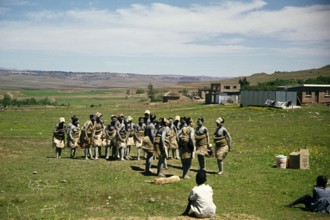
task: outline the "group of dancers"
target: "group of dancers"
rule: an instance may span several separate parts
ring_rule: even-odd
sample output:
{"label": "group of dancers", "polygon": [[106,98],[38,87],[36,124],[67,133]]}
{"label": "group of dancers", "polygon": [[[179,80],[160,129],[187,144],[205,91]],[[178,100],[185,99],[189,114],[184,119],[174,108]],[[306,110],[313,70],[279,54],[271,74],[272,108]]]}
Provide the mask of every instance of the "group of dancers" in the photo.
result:
{"label": "group of dancers", "polygon": [[53,147],[55,147],[56,158],[60,158],[64,147],[70,148],[70,157],[75,159],[77,149],[80,148],[84,149],[84,158],[98,160],[102,155],[102,148],[105,148],[105,158],[108,160],[127,160],[131,159],[130,153],[133,147],[136,147],[137,156],[137,160],[140,160],[143,154],[146,162],[145,171],[145,175],[155,175],[151,170],[153,160],[158,159],[156,176],[165,176],[163,171],[167,166],[167,160],[170,158],[181,160],[183,173],[181,177],[187,180],[193,157],[197,155],[200,170],[205,170],[205,156],[215,156],[219,170],[218,174],[222,175],[224,171],[224,166],[223,161],[230,150],[231,142],[231,137],[224,125],[224,119],[220,117],[215,120],[216,128],[213,138],[215,146],[210,143],[210,137],[208,129],[203,125],[204,118],[198,118],[195,126],[191,117],[179,116],[175,116],[175,118],[158,118],[147,109],[143,116],[138,118],[138,122],[134,124],[132,116],[125,116],[122,114],[118,116],[112,114],[110,123],[106,125],[101,120],[102,114],[98,112],[90,115],[88,120],[80,127],[79,119],[75,116],[71,116],[71,122],[66,126],[64,117],[60,117],[58,123],[55,127],[53,133]]}

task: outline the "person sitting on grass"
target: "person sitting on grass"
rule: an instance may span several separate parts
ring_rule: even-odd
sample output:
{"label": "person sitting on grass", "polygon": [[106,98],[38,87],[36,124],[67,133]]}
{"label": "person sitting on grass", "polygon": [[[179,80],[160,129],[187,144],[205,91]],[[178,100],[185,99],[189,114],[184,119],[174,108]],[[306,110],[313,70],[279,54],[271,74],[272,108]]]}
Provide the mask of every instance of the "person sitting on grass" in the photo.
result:
{"label": "person sitting on grass", "polygon": [[211,187],[209,185],[205,184],[206,180],[206,171],[204,170],[199,170],[196,176],[196,180],[197,186],[194,187],[190,193],[189,197],[188,198],[188,204],[185,211],[180,215],[184,216],[188,216],[202,218],[208,218],[214,216],[216,212],[216,207],[213,201],[213,191]]}
{"label": "person sitting on grass", "polygon": [[327,187],[328,178],[325,176],[318,176],[316,180],[317,183],[315,187],[314,185],[313,192],[312,190],[313,194],[312,196],[308,195],[305,195],[299,198],[293,202],[285,206],[288,207],[292,207],[299,204],[304,204],[306,209],[312,212],[325,212],[330,213],[330,187]]}

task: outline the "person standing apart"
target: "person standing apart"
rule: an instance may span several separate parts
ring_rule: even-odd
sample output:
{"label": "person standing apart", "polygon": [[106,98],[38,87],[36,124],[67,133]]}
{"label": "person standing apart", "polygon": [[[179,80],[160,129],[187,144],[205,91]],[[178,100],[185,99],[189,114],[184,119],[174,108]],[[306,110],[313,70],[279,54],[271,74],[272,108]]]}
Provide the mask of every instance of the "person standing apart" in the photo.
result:
{"label": "person standing apart", "polygon": [[64,117],[60,117],[59,120],[59,122],[55,127],[53,131],[52,144],[53,147],[55,147],[56,158],[61,158],[61,154],[63,149],[65,146],[65,134],[66,130],[65,119]]}
{"label": "person standing apart", "polygon": [[209,133],[207,128],[203,125],[204,119],[202,118],[198,118],[197,121],[197,126],[195,130],[195,137],[196,151],[197,157],[199,164],[200,169],[205,169],[205,155],[208,154],[208,149],[210,145]]}
{"label": "person standing apart", "polygon": [[71,150],[70,154],[70,158],[75,158],[76,154],[76,150],[79,145],[79,138],[81,134],[81,131],[78,118],[76,116],[72,116],[71,118],[71,122],[68,126],[67,133],[68,133],[67,140],[67,145]]}
{"label": "person standing apart", "polygon": [[190,126],[192,122],[190,118],[181,117],[181,122],[182,128],[178,132],[179,148],[182,166],[183,172],[182,178],[187,179],[189,179],[188,173],[190,169],[192,163],[194,148],[195,150],[194,139],[194,129]]}
{"label": "person standing apart", "polygon": [[217,159],[217,163],[219,170],[218,174],[221,175],[224,173],[224,163],[223,161],[227,155],[230,150],[232,140],[230,134],[227,130],[223,125],[224,123],[224,119],[220,117],[215,120],[217,128],[214,134],[214,141],[216,149],[216,150],[215,154]]}

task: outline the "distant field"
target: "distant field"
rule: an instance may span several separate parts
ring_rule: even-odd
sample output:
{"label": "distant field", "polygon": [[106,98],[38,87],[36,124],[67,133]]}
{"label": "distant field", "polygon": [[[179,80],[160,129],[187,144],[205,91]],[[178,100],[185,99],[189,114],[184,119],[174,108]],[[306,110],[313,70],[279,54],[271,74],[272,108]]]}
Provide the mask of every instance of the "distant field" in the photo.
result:
{"label": "distant field", "polygon": [[136,103],[141,104],[145,103],[146,94],[135,94],[136,90],[130,90],[131,95],[127,95],[127,89],[118,89],[100,90],[96,90],[84,89],[72,91],[73,90],[36,90],[12,90],[8,91],[4,90],[0,91],[0,100],[6,92],[12,95],[12,99],[23,99],[34,98],[39,99],[50,98],[50,99],[66,106],[72,105],[78,107],[86,107],[95,106],[99,107],[103,105],[104,106],[119,108],[123,105],[136,105]]}
{"label": "distant field", "polygon": [[79,91],[65,90],[21,90],[21,93],[26,96],[34,96],[32,97],[39,96],[80,96],[85,95],[89,96],[105,94],[111,95],[119,93],[124,93],[127,91],[124,89],[110,89],[106,90],[98,89],[94,90],[87,89]]}
{"label": "distant field", "polygon": [[[114,98],[108,91],[89,91],[67,92],[50,90],[40,94],[34,91],[20,91],[21,96],[34,97],[52,96],[71,105],[62,107],[39,106],[12,107],[0,112],[0,187],[0,219],[145,219],[149,217],[174,219],[184,210],[189,192],[195,184],[194,178],[174,184],[159,186],[145,182],[155,177],[142,175],[145,161],[106,161],[102,158],[96,161],[86,161],[80,157],[83,155],[82,149],[78,151],[78,159],[73,160],[68,158],[69,152],[67,148],[64,152],[64,158],[56,159],[51,144],[52,129],[60,116],[66,117],[67,123],[72,115],[77,115],[83,124],[88,118],[88,114],[98,111],[104,114],[103,119],[107,124],[112,114],[120,114],[131,115],[135,120],[148,108],[159,117],[190,116],[195,120],[202,115],[205,119],[205,124],[212,135],[215,129],[215,119],[220,116],[225,118],[225,125],[233,139],[232,151],[225,160],[225,173],[222,177],[214,174],[217,170],[215,158],[207,158],[208,183],[213,187],[215,204],[217,205],[217,219],[328,219],[328,215],[306,212],[298,208],[285,209],[284,205],[301,195],[310,193],[316,177],[321,174],[330,176],[329,162],[330,148],[330,108],[325,105],[312,105],[294,110],[282,110],[262,108],[240,108],[236,106],[206,105],[196,102],[145,105],[140,96],[125,97],[124,93],[117,93]],[[301,148],[308,148],[310,152],[310,170],[274,169],[276,154],[286,155]],[[164,172],[169,175],[181,175],[180,162],[176,160],[168,160],[169,168]],[[190,175],[194,177],[199,166],[195,158]],[[90,107],[92,103],[100,106]],[[135,156],[135,151],[131,154]]]}
{"label": "distant field", "polygon": [[202,88],[209,88],[212,82],[231,83],[238,83],[241,78],[246,77],[252,86],[260,82],[272,81],[278,79],[305,79],[316,78],[319,76],[326,76],[330,77],[330,64],[321,68],[293,71],[278,70],[273,73],[259,73],[248,75],[242,75],[238,77],[231,77],[223,78],[228,74],[219,72],[218,76],[213,77],[203,76],[188,76],[166,75],[126,74],[128,73],[83,73],[61,72],[30,71],[32,72],[20,71],[12,71],[0,70],[0,88],[6,90],[23,90],[25,89],[34,90],[38,89],[47,90],[51,89],[56,90],[70,91],[93,90],[110,90],[118,88],[128,88],[134,90],[138,88],[146,89],[149,83],[152,83],[157,89],[170,90],[176,91],[185,89],[190,90],[196,90]]}

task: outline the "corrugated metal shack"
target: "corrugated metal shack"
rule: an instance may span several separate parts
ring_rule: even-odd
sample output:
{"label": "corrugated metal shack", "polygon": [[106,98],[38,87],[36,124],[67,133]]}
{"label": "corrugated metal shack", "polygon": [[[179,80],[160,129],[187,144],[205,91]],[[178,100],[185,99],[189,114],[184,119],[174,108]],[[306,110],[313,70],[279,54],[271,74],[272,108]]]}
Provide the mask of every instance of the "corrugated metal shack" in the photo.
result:
{"label": "corrugated metal shack", "polygon": [[297,105],[297,92],[293,91],[251,91],[243,90],[240,97],[241,99],[241,105],[242,107],[251,106],[267,106],[266,101],[268,100],[272,100],[282,102],[291,102],[291,106],[292,104],[293,106]]}
{"label": "corrugated metal shack", "polygon": [[239,102],[239,95],[235,94],[222,93],[215,95],[215,99],[214,103],[219,104],[238,104]]}

